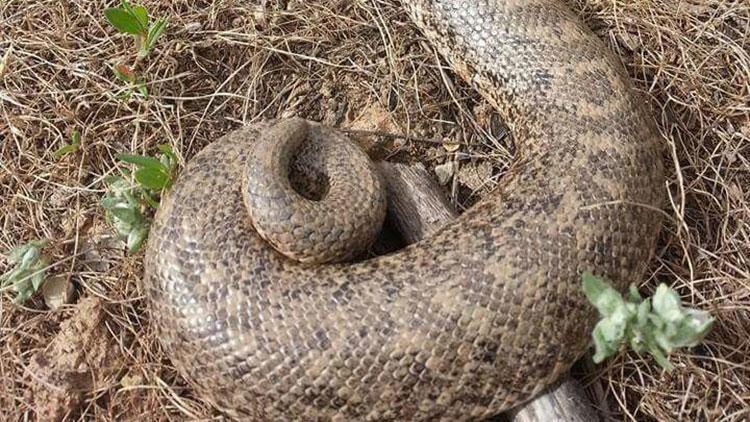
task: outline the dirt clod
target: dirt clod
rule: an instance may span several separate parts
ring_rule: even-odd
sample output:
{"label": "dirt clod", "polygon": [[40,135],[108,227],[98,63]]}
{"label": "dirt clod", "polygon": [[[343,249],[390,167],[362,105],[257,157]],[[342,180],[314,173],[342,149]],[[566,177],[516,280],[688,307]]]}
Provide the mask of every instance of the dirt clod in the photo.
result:
{"label": "dirt clod", "polygon": [[58,332],[47,347],[33,355],[26,369],[27,375],[30,379],[31,402],[38,419],[51,421],[62,420],[76,410],[84,395],[102,387],[107,376],[118,369],[116,358],[117,353],[102,323],[104,315],[102,302],[97,297],[83,299],[77,306],[74,315],[62,323]]}

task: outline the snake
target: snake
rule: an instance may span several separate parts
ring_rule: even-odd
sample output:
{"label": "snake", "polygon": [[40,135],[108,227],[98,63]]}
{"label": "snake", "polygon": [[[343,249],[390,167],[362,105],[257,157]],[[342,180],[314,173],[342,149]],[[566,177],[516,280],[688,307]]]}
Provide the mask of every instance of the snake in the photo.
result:
{"label": "snake", "polygon": [[[402,0],[403,7],[419,31],[455,72],[483,96],[507,123],[515,145],[514,160],[496,188],[455,219],[425,239],[383,256],[356,256],[369,248],[365,237],[379,229],[362,226],[381,223],[383,209],[382,180],[339,131],[302,119],[262,121],[236,129],[211,143],[189,160],[155,215],[145,254],[143,289],[162,349],[197,394],[234,419],[261,421],[360,421],[482,420],[529,401],[560,379],[589,347],[597,312],[582,293],[581,278],[586,271],[603,278],[620,290],[643,277],[656,246],[665,185],[660,134],[645,97],[635,87],[623,63],[565,3],[557,0]],[[325,185],[317,192],[304,192],[292,170],[311,160],[309,175]],[[309,158],[330,148],[333,158]],[[333,252],[319,251],[318,240]]]}

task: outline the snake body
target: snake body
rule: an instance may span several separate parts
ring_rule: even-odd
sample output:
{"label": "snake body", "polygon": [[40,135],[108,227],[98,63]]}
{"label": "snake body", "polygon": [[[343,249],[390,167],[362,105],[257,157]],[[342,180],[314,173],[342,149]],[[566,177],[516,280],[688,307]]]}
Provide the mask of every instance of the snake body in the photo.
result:
{"label": "snake body", "polygon": [[269,122],[242,128],[209,145],[191,160],[157,213],[147,248],[145,290],[162,342],[173,362],[200,392],[234,417],[258,421],[327,420],[478,420],[529,400],[565,372],[587,347],[595,313],[581,293],[581,276],[586,270],[607,278],[619,288],[639,279],[650,256],[660,224],[657,208],[661,205],[663,182],[658,133],[643,101],[636,95],[622,64],[565,5],[556,0],[404,0],[415,23],[461,76],[472,83],[497,109],[512,129],[518,157],[498,188],[435,235],[392,254],[352,264],[305,265],[283,257],[259,235],[249,217],[242,190],[255,139],[270,130]]}

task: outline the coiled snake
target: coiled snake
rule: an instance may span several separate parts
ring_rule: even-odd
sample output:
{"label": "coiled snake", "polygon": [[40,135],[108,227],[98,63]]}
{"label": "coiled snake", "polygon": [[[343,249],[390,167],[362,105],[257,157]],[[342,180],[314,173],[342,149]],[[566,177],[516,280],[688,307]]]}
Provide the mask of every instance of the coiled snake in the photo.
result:
{"label": "coiled snake", "polygon": [[[266,123],[240,129],[213,143],[192,159],[158,211],[147,249],[145,287],[152,315],[173,362],[198,389],[234,417],[255,420],[477,420],[526,401],[562,375],[587,347],[594,313],[580,291],[582,273],[589,270],[622,286],[639,279],[654,248],[663,183],[658,134],[644,102],[635,94],[622,64],[563,3],[557,0],[403,0],[414,21],[457,72],[493,103],[512,129],[518,156],[499,188],[432,237],[389,255],[353,264],[303,264],[281,256],[254,230],[246,205],[272,208],[263,218],[271,227],[263,236],[283,244],[288,233],[330,241],[350,237],[342,227],[361,229],[359,217],[330,222],[328,212],[343,207],[380,210],[380,198],[362,206],[361,195],[337,194],[334,203],[294,197],[288,181],[283,170],[263,173],[248,162],[271,167],[285,156],[278,137],[340,138],[332,130],[299,121]],[[367,176],[360,187],[363,192],[380,183],[377,176]],[[270,152],[254,148],[256,138],[265,139]],[[358,174],[368,164],[345,165]],[[339,189],[329,175],[329,194]],[[322,233],[306,229],[313,221]],[[303,243],[302,254],[316,246]]]}

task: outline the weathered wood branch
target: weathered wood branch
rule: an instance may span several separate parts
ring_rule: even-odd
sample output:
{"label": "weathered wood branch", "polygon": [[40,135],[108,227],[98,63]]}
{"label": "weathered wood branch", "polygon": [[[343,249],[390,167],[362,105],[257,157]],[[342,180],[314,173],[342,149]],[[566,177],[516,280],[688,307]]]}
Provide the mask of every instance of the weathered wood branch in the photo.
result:
{"label": "weathered wood branch", "polygon": [[[388,163],[379,163],[388,184],[388,217],[390,222],[400,233],[406,242],[413,243],[429,235],[458,215],[446,199],[441,189],[423,165],[408,165]],[[502,416],[500,420],[509,420],[515,422],[582,422],[599,421],[600,417],[596,414],[578,382],[569,377],[542,395]]]}

